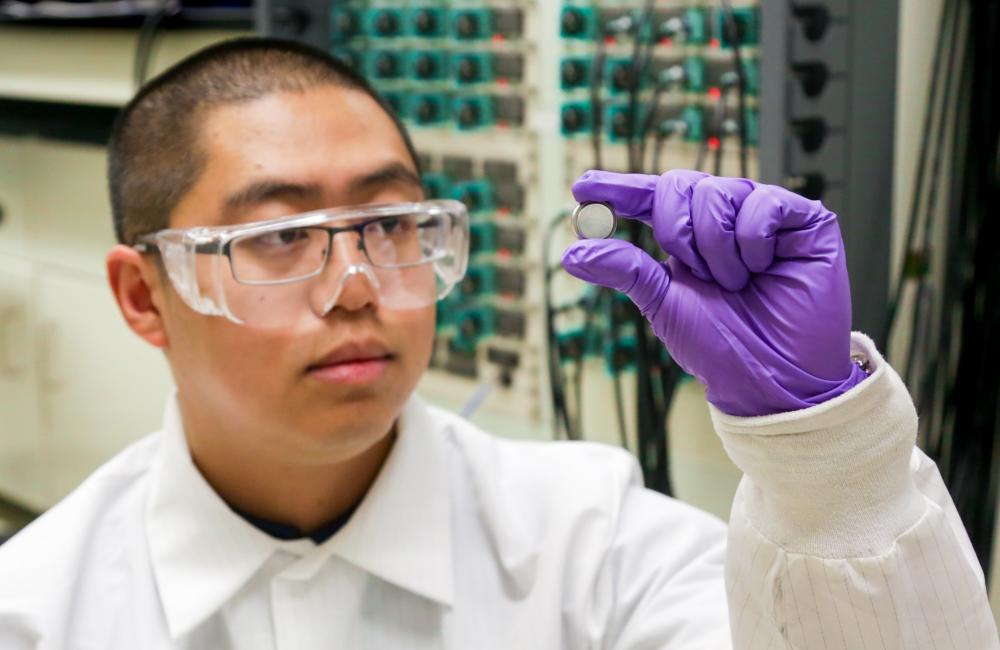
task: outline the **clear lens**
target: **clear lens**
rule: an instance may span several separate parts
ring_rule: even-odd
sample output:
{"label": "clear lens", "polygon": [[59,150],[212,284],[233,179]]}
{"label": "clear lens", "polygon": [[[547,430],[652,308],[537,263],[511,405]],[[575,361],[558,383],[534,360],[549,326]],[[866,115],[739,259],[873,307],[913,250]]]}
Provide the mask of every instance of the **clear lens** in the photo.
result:
{"label": "clear lens", "polygon": [[369,291],[371,301],[393,309],[414,309],[426,307],[447,294],[464,275],[468,254],[468,216],[463,205],[454,201],[433,201],[421,203],[378,206],[310,213],[278,222],[263,223],[228,241],[223,230],[163,231],[157,240],[174,283],[188,304],[201,313],[223,315],[239,323],[257,327],[288,327],[326,315],[347,292]]}

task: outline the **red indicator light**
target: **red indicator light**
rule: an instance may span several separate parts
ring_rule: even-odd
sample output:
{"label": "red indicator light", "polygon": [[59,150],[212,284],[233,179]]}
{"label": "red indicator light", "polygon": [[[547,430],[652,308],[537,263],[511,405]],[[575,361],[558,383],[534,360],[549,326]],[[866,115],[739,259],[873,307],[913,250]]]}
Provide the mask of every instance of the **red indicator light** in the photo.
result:
{"label": "red indicator light", "polygon": [[497,208],[497,213],[500,215],[506,216],[510,214],[510,212],[509,208],[503,207],[499,207],[501,208]]}
{"label": "red indicator light", "polygon": [[665,37],[660,39],[659,44],[664,47],[672,47],[673,45],[673,41],[670,37]]}
{"label": "red indicator light", "polygon": [[604,41],[606,45],[614,45],[616,41],[616,39],[612,36],[607,36]]}
{"label": "red indicator light", "polygon": [[720,139],[716,136],[710,136],[707,141],[707,145],[710,150],[715,151],[719,149],[721,145]]}
{"label": "red indicator light", "polygon": [[708,89],[707,93],[712,100],[718,101],[721,97],[721,90],[717,87],[712,87]]}
{"label": "red indicator light", "polygon": [[497,128],[501,130],[505,130],[508,129],[509,124],[505,121],[498,121],[497,124]]}
{"label": "red indicator light", "polygon": [[506,260],[511,257],[511,252],[507,249],[499,249],[497,253],[498,258],[502,260]]}
{"label": "red indicator light", "polygon": [[505,41],[505,37],[503,35],[498,33],[499,34],[494,34],[492,37],[492,41],[495,43],[501,43]]}
{"label": "red indicator light", "polygon": [[498,86],[505,87],[509,86],[509,79],[505,77],[500,77],[502,78],[497,78],[496,82]]}
{"label": "red indicator light", "polygon": [[710,47],[717,49],[721,47],[721,43],[719,39],[717,38],[712,38],[709,42]]}

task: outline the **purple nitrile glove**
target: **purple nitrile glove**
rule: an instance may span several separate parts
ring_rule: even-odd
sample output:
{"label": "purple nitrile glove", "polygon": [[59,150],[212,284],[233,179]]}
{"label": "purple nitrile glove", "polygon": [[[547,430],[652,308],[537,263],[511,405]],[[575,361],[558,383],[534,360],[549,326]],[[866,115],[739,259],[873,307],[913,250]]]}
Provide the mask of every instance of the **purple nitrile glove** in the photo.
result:
{"label": "purple nitrile glove", "polygon": [[707,400],[728,415],[753,416],[803,409],[836,397],[864,380],[867,375],[850,357],[851,312],[850,291],[843,243],[835,215],[821,204],[780,188],[745,179],[713,177],[700,172],[677,170],[659,176],[589,171],[572,186],[576,200],[608,202],[620,217],[635,218],[652,227],[656,241],[671,258],[661,263],[630,243],[616,239],[581,240],[571,245],[562,256],[565,269],[580,279],[625,292],[638,307],[678,364],[705,384]]}

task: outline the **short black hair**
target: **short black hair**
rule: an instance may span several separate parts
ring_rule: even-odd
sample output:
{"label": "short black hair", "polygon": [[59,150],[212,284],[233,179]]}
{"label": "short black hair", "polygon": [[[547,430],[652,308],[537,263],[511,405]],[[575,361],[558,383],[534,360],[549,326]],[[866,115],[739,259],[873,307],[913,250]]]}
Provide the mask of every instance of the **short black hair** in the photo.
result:
{"label": "short black hair", "polygon": [[198,127],[208,109],[227,104],[246,102],[277,92],[301,92],[321,85],[334,85],[362,92],[374,99],[393,121],[404,141],[419,175],[420,162],[408,133],[396,114],[364,77],[327,52],[298,42],[274,38],[242,37],[221,42],[202,49],[174,65],[145,84],[117,115],[109,141],[108,180],[115,235],[120,243],[132,244],[138,236],[168,227],[171,212],[202,172],[206,157],[197,142]]}

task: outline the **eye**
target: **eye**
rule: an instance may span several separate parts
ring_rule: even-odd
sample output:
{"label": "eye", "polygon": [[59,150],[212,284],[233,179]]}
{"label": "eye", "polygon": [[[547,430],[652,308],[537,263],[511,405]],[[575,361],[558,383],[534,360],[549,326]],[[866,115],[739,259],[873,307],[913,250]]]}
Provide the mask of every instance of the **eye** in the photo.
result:
{"label": "eye", "polygon": [[298,243],[309,239],[309,233],[304,229],[286,229],[263,234],[253,238],[254,245],[263,249],[275,249],[288,248]]}

